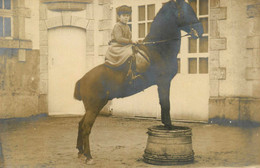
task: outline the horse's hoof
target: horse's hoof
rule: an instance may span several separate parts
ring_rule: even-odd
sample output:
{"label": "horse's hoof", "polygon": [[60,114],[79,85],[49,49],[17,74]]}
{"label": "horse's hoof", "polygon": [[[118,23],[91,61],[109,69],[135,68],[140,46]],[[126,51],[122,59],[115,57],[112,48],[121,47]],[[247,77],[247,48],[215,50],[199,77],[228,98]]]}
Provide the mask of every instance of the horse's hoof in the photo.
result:
{"label": "horse's hoof", "polygon": [[86,161],[85,161],[87,165],[94,165],[95,164],[93,159],[86,159]]}
{"label": "horse's hoof", "polygon": [[84,155],[84,154],[79,152],[78,154],[78,158],[82,158]]}
{"label": "horse's hoof", "polygon": [[165,125],[165,127],[167,130],[171,130],[175,127],[172,125]]}

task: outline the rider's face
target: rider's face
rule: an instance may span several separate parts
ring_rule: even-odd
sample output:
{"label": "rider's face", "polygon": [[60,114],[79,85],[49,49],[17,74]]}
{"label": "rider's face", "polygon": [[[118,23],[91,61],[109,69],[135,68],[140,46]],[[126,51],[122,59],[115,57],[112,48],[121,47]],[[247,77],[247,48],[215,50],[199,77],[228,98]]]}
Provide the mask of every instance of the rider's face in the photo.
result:
{"label": "rider's face", "polygon": [[123,23],[127,24],[128,20],[129,22],[130,16],[129,14],[120,14],[122,15],[118,16],[119,21]]}

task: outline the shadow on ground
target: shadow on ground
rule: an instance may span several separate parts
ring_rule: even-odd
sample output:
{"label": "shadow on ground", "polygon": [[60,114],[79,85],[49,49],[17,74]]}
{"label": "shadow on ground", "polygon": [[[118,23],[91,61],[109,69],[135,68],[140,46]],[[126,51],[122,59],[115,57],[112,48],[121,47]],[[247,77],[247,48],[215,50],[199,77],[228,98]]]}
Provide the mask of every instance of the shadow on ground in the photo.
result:
{"label": "shadow on ground", "polygon": [[[0,167],[17,167],[59,167],[63,168],[68,167],[78,168],[83,167],[113,168],[130,167],[168,167],[166,166],[155,166],[144,163],[142,159],[148,135],[146,133],[148,127],[155,125],[160,125],[160,121],[150,120],[141,120],[99,116],[92,130],[91,139],[91,145],[92,155],[95,160],[95,165],[85,165],[84,161],[77,158],[76,142],[77,134],[77,128],[80,117],[60,118],[50,117],[46,117],[30,120],[6,120],[0,121],[0,147]],[[193,138],[193,149],[195,153],[195,162],[192,164],[177,166],[167,166],[170,167],[260,167],[260,128],[250,128],[228,127],[215,125],[183,123],[176,122],[175,124],[181,126],[188,126],[192,128]]]}

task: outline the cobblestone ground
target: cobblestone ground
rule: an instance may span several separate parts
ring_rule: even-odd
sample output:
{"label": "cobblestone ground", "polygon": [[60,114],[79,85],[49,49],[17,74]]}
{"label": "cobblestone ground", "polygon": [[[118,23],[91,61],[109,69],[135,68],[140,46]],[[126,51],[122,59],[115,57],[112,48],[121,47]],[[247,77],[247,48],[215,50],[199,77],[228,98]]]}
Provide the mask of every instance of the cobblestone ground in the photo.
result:
{"label": "cobblestone ground", "polygon": [[[160,121],[150,120],[124,119],[120,118],[99,116],[96,121],[92,130],[91,139],[91,149],[95,164],[93,165],[86,165],[83,160],[77,158],[76,141],[79,117],[64,118],[46,117],[38,119],[20,121],[12,120],[2,121],[0,124],[0,146],[2,143],[2,149],[0,148],[0,156],[3,161],[2,167],[12,168],[15,167],[39,167],[78,168],[84,167],[95,168],[108,168],[137,167],[141,168],[160,167],[168,167],[166,166],[155,166],[144,163],[142,159],[148,135],[146,133],[148,127],[155,125],[160,125]],[[215,125],[182,123],[176,122],[176,125],[192,127],[193,137],[193,149],[195,153],[195,162],[192,164],[177,166],[167,166],[171,167],[260,167],[260,128],[249,128],[227,127]]]}

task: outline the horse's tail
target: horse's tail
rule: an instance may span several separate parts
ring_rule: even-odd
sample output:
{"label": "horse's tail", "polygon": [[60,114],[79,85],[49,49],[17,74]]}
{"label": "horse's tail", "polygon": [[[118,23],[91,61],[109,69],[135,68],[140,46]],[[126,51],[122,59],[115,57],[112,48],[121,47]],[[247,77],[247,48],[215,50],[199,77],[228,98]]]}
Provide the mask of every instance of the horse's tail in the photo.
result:
{"label": "horse's tail", "polygon": [[82,98],[80,94],[80,81],[79,79],[76,83],[74,93],[74,97],[75,99],[80,101],[81,99],[82,101]]}

